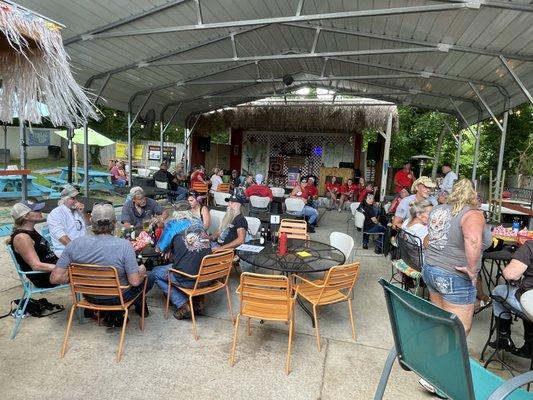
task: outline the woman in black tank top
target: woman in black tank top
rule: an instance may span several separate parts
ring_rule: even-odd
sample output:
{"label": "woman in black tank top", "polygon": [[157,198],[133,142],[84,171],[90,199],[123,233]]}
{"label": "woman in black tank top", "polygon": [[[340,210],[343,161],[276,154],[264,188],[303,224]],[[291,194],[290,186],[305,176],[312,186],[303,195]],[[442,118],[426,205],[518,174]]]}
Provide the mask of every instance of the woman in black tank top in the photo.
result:
{"label": "woman in black tank top", "polygon": [[11,214],[15,219],[15,226],[8,242],[12,247],[16,260],[22,271],[43,271],[43,274],[30,274],[26,276],[36,287],[43,288],[53,287],[57,285],[49,283],[50,273],[58,259],[51,249],[49,244],[35,229],[35,224],[43,219],[40,210],[44,204],[34,204],[27,202],[18,203],[14,206]]}
{"label": "woman in black tank top", "polygon": [[194,190],[189,191],[187,199],[189,204],[191,207],[191,211],[195,217],[199,218],[202,222],[205,229],[207,230],[210,225],[210,213],[208,207],[202,204],[198,201],[199,193]]}

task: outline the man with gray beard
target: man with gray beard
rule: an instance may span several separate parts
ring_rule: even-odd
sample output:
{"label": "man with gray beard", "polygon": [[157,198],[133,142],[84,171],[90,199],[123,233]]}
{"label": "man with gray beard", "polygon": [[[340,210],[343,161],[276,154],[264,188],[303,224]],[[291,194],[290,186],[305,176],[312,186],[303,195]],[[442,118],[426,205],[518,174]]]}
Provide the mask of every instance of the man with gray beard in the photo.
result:
{"label": "man with gray beard", "polygon": [[248,224],[246,219],[241,212],[242,200],[233,196],[227,200],[229,204],[228,208],[219,228],[215,234],[210,235],[210,239],[217,242],[220,245],[219,249],[233,249],[246,242],[246,234],[248,230]]}

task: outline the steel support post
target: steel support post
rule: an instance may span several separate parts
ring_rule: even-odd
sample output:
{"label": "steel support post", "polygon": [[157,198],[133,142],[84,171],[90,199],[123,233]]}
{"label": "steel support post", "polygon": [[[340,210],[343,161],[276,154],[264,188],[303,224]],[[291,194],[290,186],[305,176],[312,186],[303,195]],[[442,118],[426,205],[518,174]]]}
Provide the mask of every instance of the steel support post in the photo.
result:
{"label": "steel support post", "polygon": [[127,115],[128,135],[128,148],[127,146],[128,164],[129,168],[128,175],[128,183],[131,188],[132,184],[132,138],[131,131],[132,125],[131,118],[131,114],[129,111]]}
{"label": "steel support post", "polygon": [[184,172],[186,173],[191,170],[190,169],[189,163],[190,163],[189,157],[188,152],[189,154],[189,141],[190,129],[186,126],[184,133],[184,146],[185,146],[183,158]]}
{"label": "steel support post", "polygon": [[477,173],[477,167],[479,156],[480,135],[481,131],[481,124],[479,121],[477,124],[477,132],[475,146],[473,163],[472,176],[472,180],[475,184],[476,183]]}
{"label": "steel support post", "polygon": [[68,168],[67,181],[70,185],[71,184],[73,180],[72,172],[73,166],[73,128],[67,128],[67,160]]}
{"label": "steel support post", "polygon": [[89,172],[88,174],[89,168],[89,155],[88,132],[88,126],[86,121],[83,126],[84,136],[84,188],[84,192],[85,196],[89,197]]}
{"label": "steel support post", "polygon": [[507,60],[504,56],[500,55],[499,57],[501,61],[505,67],[522,91],[529,101],[529,102],[533,104],[533,97],[526,87],[516,74],[511,68],[508,64]]}
{"label": "steel support post", "polygon": [[459,175],[459,170],[460,164],[461,152],[463,136],[462,130],[459,131],[459,132],[457,144],[456,160],[455,165],[455,172],[458,177]]}
{"label": "steel support post", "polygon": [[384,151],[382,173],[381,180],[380,197],[380,201],[383,201],[385,197],[387,186],[387,182],[389,163],[390,148],[392,131],[393,116],[390,112],[388,116],[386,131]]}
{"label": "steel support post", "polygon": [[[25,121],[19,118],[19,124],[20,146],[20,159],[21,169],[26,169],[27,164],[26,161],[26,146],[27,148],[26,138]],[[21,178],[22,178],[21,182],[22,182],[21,190],[22,194],[22,201],[27,200],[27,175],[22,175]]]}
{"label": "steel support post", "polygon": [[164,147],[164,132],[163,121],[161,121],[160,124],[160,162],[162,163],[164,160],[164,153],[163,155]]}
{"label": "steel support post", "polygon": [[492,111],[479,92],[471,82],[468,82],[469,85],[490,115],[491,116],[493,120],[503,133],[503,128],[502,126]]}
{"label": "steel support post", "polygon": [[505,111],[503,115],[503,123],[501,139],[500,144],[500,148],[498,160],[496,180],[496,185],[495,198],[500,200],[501,196],[502,177],[503,161],[506,138],[508,118],[509,111]]}

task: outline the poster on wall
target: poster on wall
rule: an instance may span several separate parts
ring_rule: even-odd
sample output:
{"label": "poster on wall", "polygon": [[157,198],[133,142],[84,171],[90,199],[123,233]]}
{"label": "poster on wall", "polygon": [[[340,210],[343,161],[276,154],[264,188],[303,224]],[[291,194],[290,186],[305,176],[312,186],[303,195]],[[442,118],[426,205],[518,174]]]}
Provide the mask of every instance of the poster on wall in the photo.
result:
{"label": "poster on wall", "polygon": [[[176,160],[176,149],[177,148],[173,147],[164,146],[163,151],[164,159],[169,159],[173,162],[177,161]],[[154,160],[160,160],[160,146],[149,146],[148,153],[148,159],[153,161]]]}
{"label": "poster on wall", "polygon": [[49,146],[50,144],[50,135],[52,134],[52,130],[44,129],[34,130],[32,129],[28,131],[28,145],[31,146]]}
{"label": "poster on wall", "polygon": [[[128,158],[127,149],[127,143],[116,142],[115,147],[115,155],[117,159],[126,159]],[[133,148],[133,159],[137,160],[141,160],[143,159],[144,147],[143,145],[134,145]]]}

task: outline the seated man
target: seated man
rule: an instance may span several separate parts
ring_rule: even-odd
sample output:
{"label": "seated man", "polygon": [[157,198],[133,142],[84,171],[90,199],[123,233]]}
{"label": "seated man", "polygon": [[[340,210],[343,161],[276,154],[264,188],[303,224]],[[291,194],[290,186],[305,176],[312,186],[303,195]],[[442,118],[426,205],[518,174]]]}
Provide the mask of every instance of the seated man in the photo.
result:
{"label": "seated man", "polygon": [[131,199],[126,201],[122,208],[121,221],[126,229],[131,227],[138,228],[142,228],[144,220],[149,220],[157,215],[161,215],[163,211],[162,207],[153,199],[146,197],[142,188],[138,186],[131,188],[130,193]]}
{"label": "seated man", "polygon": [[[305,205],[300,215],[306,217],[308,224],[308,232],[314,233],[315,232],[314,228],[316,225],[318,217],[318,212],[315,208]],[[306,204],[309,196],[307,188],[307,178],[300,178],[300,183],[293,190],[290,195],[291,198],[301,198]]]}
{"label": "seated man", "polygon": [[251,196],[268,197],[272,200],[273,196],[271,189],[262,182],[264,178],[262,174],[256,174],[255,179],[255,183],[248,187],[244,192],[247,199],[250,199]]}
{"label": "seated man", "polygon": [[84,204],[78,201],[77,197],[79,193],[77,189],[68,184],[61,192],[61,197],[58,203],[58,207],[54,208],[47,217],[47,221],[52,242],[52,249],[59,258],[66,245],[76,238],[87,235],[86,220],[88,216],[84,212]]}
{"label": "seated man", "polygon": [[246,234],[248,230],[248,222],[241,212],[242,200],[233,196],[228,199],[228,209],[221,222],[219,229],[214,234],[210,235],[210,239],[217,242],[219,246],[216,248],[223,249],[232,249],[237,247],[246,242]]}
{"label": "seated man", "polygon": [[[143,289],[144,279],[148,279],[147,292],[153,285],[151,274],[147,273],[144,265],[138,265],[133,247],[129,241],[112,236],[115,230],[116,220],[114,208],[111,204],[97,204],[93,207],[91,218],[93,235],[89,235],[75,239],[66,246],[63,252],[51,274],[50,282],[60,284],[68,282],[68,267],[71,263],[90,264],[101,266],[112,266],[116,268],[121,285],[131,285],[128,289],[124,290],[123,295],[124,302],[132,299]],[[109,305],[120,304],[119,297],[100,297],[85,295],[87,300],[96,304]],[[105,321],[107,325],[122,326],[123,316],[115,313],[107,313]],[[135,311],[140,315],[142,311],[142,300],[140,296],[135,303]],[[146,307],[145,316],[149,315]]]}
{"label": "seated man", "polygon": [[241,184],[241,180],[237,170],[232,170],[230,180],[230,190],[234,190],[240,186]]}
{"label": "seated man", "polygon": [[[513,310],[524,313],[520,300],[521,295],[529,290],[533,289],[533,240],[528,240],[513,254],[512,259],[502,272],[504,278],[509,281],[515,281],[519,283],[515,286],[503,285],[498,285],[493,289],[492,294],[500,298],[505,299],[505,305]],[[493,310],[496,320],[498,336],[496,342],[491,342],[490,346],[495,348],[498,343],[498,348],[513,352],[513,354],[530,359],[533,355],[533,323],[523,319],[524,333],[524,344],[520,349],[516,349],[511,337],[511,316],[501,302],[495,300],[492,302]]]}
{"label": "seated man", "polygon": [[168,163],[166,162],[161,163],[159,171],[156,172],[153,177],[155,181],[167,183],[167,187],[170,191],[169,199],[172,201],[178,201],[183,200],[186,198],[188,190],[186,188],[178,186],[179,182],[177,178],[168,171]]}
{"label": "seated man", "polygon": [[[211,243],[208,235],[199,219],[193,216],[193,214],[184,207],[182,209],[173,213],[165,224],[165,228],[158,245],[160,252],[169,251],[171,264],[156,267],[152,272],[156,284],[166,296],[168,289],[168,274],[170,268],[177,269],[194,276],[198,273],[202,261],[205,256],[211,254]],[[176,319],[190,318],[191,314],[188,296],[178,289],[172,288],[169,299],[176,308],[173,314]],[[172,273],[173,280],[181,286],[190,288],[194,286],[195,280]],[[194,313],[203,313],[203,296],[198,296],[197,301],[194,305]],[[207,286],[210,282],[204,282],[201,286]]]}

